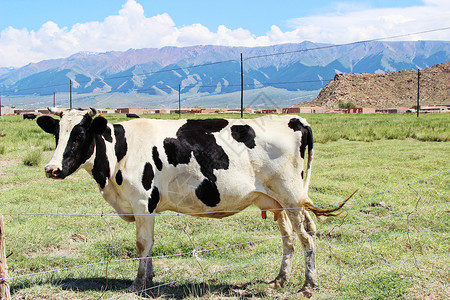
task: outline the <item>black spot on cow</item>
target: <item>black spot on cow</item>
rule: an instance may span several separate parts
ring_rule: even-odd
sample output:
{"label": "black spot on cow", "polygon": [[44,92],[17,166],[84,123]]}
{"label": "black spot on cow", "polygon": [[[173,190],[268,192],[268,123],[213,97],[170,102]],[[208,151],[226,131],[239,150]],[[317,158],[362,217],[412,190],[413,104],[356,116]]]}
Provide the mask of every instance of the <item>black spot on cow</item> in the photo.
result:
{"label": "black spot on cow", "polygon": [[229,160],[228,156],[224,151],[222,147],[217,144],[213,132],[218,132],[228,125],[228,121],[223,119],[212,119],[210,120],[188,120],[176,133],[177,138],[166,138],[164,141],[164,147],[169,163],[175,166],[179,164],[189,164],[192,153],[199,164],[203,175],[207,178],[214,182],[217,180],[213,172],[214,169],[228,169],[229,165]]}
{"label": "black spot on cow", "polygon": [[99,185],[101,189],[105,189],[104,188],[106,184],[106,179],[110,177],[110,172],[109,161],[106,152],[106,146],[105,141],[100,135],[96,135],[95,137],[96,155],[95,153],[94,165],[92,170],[92,174],[95,180]]}
{"label": "black spot on cow", "polygon": [[151,214],[155,210],[158,203],[160,199],[159,189],[156,187],[154,187],[151,193],[151,195],[148,199],[148,210]]}
{"label": "black spot on cow", "polygon": [[229,158],[221,146],[217,144],[215,137],[212,133],[218,132],[228,125],[228,121],[223,119],[208,119],[206,120],[188,120],[184,125],[180,127],[176,134],[177,138],[166,138],[163,145],[169,163],[175,166],[179,164],[189,164],[192,154],[200,166],[201,173],[209,180],[203,181],[196,190],[197,197],[208,206],[216,206],[220,201],[220,195],[216,183],[217,178],[214,174],[214,170],[224,169],[225,171],[229,166]]}
{"label": "black spot on cow", "polygon": [[62,168],[58,174],[58,178],[64,178],[75,172],[76,170],[92,156],[95,144],[95,137],[97,136],[91,128],[93,122],[92,118],[87,115],[85,115],[79,123],[73,127],[70,133],[69,138],[65,146],[62,159]]}
{"label": "black spot on cow", "polygon": [[234,139],[239,142],[244,143],[246,147],[252,149],[256,146],[255,141],[256,134],[252,127],[248,125],[234,125],[232,126],[231,127],[231,134]]}
{"label": "black spot on cow", "polygon": [[118,185],[122,185],[123,181],[123,178],[121,170],[117,170],[119,171],[117,172],[115,177],[116,181],[116,182]]}
{"label": "black spot on cow", "polygon": [[289,120],[288,126],[295,131],[301,131],[302,135],[301,138],[300,153],[302,158],[304,158],[305,152],[306,147],[308,146],[308,151],[311,151],[313,147],[313,136],[311,128],[308,126],[304,126],[299,119],[295,118],[293,118]]}
{"label": "black spot on cow", "polygon": [[152,166],[149,162],[147,162],[144,167],[142,178],[142,183],[145,190],[149,190],[151,188],[154,177],[154,172]]}
{"label": "black spot on cow", "polygon": [[159,153],[156,146],[155,145],[152,149],[152,154],[153,160],[157,169],[160,171],[162,170],[163,166],[162,162],[159,156]]}
{"label": "black spot on cow", "polygon": [[127,151],[127,142],[125,136],[125,131],[122,125],[118,124],[114,124],[114,134],[116,139],[115,148],[115,152],[117,159],[118,162],[126,155]]}
{"label": "black spot on cow", "polygon": [[112,141],[111,129],[110,127],[106,127],[105,132],[104,130],[103,136],[105,140],[111,143],[113,140]]}
{"label": "black spot on cow", "polygon": [[198,187],[196,188],[195,193],[198,198],[199,199],[206,205],[210,207],[213,207],[217,205],[220,201],[220,194],[217,187],[216,183],[211,181],[207,179],[204,179]]}

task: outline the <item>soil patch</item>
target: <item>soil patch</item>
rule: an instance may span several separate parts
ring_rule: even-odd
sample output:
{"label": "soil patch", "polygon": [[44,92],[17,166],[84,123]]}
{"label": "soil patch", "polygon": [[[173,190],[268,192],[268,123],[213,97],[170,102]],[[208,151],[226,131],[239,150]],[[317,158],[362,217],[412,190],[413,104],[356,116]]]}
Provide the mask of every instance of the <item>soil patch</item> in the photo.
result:
{"label": "soil patch", "polygon": [[4,168],[5,170],[6,168],[19,165],[21,163],[17,160],[12,159],[10,160],[4,160],[0,159],[0,177],[5,176],[12,176],[13,174],[8,173],[4,172]]}

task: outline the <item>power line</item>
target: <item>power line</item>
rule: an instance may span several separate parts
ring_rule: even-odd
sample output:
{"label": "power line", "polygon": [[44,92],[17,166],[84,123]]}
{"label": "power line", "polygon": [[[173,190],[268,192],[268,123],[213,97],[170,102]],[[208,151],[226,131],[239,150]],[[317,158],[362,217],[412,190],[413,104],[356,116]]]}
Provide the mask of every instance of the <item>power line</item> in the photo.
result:
{"label": "power line", "polygon": [[[440,28],[417,32],[372,39],[340,44],[333,44],[312,48],[295,50],[251,56],[244,58],[244,61],[252,59],[259,58],[282,55],[327,49],[340,47],[360,44],[391,39],[435,32],[449,30],[450,27]],[[87,83],[94,81],[97,79],[102,81],[118,79],[129,78],[136,76],[141,76],[157,74],[190,69],[201,67],[233,62],[239,63],[239,59],[235,59],[231,60],[212,62],[189,66],[158,70],[159,71],[144,72],[136,74],[128,75],[114,76],[102,78],[96,77],[89,80],[84,80],[77,82],[78,84]],[[16,89],[4,90],[3,93],[16,93],[19,91],[25,91],[51,88],[56,87],[67,86],[67,84],[59,84],[21,89]],[[281,82],[269,83],[272,84],[286,84],[289,82]],[[315,82],[319,80],[312,80],[310,81],[302,81],[305,82]]]}
{"label": "power line", "polygon": [[339,44],[334,44],[313,48],[297,50],[275,53],[248,57],[244,60],[250,60],[248,59],[267,57],[272,56],[289,54],[303,52],[333,48],[347,46],[360,44],[391,39],[402,37],[412,36],[413,35],[422,34],[440,31],[449,30],[450,28],[450,27],[443,27],[445,28],[441,28],[424,31],[393,36],[387,37],[378,38],[366,40],[347,43]]}

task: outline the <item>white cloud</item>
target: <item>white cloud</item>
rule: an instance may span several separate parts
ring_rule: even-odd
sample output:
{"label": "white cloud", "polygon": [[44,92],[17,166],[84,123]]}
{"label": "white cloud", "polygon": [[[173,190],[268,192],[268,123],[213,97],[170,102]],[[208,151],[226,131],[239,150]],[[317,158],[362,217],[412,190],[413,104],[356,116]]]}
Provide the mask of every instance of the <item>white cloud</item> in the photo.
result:
{"label": "white cloud", "polygon": [[[65,27],[61,28],[53,22],[46,22],[38,31],[8,27],[0,33],[0,66],[18,66],[46,59],[65,57],[80,51],[89,51],[102,52],[115,50],[122,51],[131,48],[157,48],[165,46],[186,46],[207,44],[233,46],[263,46],[282,43],[295,43],[304,41],[342,43],[403,34],[450,26],[450,0],[424,0],[424,5],[401,8],[372,9],[365,6],[350,6],[343,3],[337,3],[333,14],[328,13],[289,20],[290,30],[284,32],[276,25],[272,25],[270,30],[264,36],[256,36],[249,31],[241,28],[232,30],[221,24],[215,33],[201,24],[195,24],[178,27],[167,13],[146,18],[142,5],[133,0],[128,0],[117,15],[112,15],[99,22],[78,23],[69,28]],[[450,40],[450,29],[421,36],[405,37],[401,40],[414,39],[425,39]]]}
{"label": "white cloud", "polygon": [[[403,8],[383,8],[379,9],[365,8],[361,10],[349,10],[343,13],[319,15],[293,19],[287,22],[293,30],[289,33],[295,33],[300,39],[334,43],[344,43],[363,40],[401,35],[441,28],[450,27],[450,2],[445,0],[425,0],[423,6],[414,6]],[[446,30],[420,35],[414,35],[401,37],[401,40],[417,40],[421,39],[426,40],[450,40],[450,30]]]}

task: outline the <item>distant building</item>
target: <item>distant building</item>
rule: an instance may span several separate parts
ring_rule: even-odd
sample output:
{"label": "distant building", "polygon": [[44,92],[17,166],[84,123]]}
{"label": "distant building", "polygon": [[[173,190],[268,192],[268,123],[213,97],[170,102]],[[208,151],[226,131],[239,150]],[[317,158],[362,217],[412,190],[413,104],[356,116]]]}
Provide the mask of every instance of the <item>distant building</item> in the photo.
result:
{"label": "distant building", "polygon": [[102,115],[109,114],[114,114],[116,113],[116,109],[97,109],[97,113],[100,114],[104,114]]}
{"label": "distant building", "polygon": [[324,111],[322,107],[291,107],[287,108],[283,108],[282,111],[283,114],[312,114],[323,113]]}
{"label": "distant building", "polygon": [[14,109],[14,114],[19,115],[21,115],[29,113],[36,113],[36,110],[30,109]]}
{"label": "distant building", "polygon": [[153,109],[135,108],[120,108],[115,110],[115,112],[118,114],[167,114],[174,113],[169,109]]}
{"label": "distant building", "polygon": [[374,108],[348,108],[343,110],[344,114],[366,114],[375,113],[376,111],[376,109]]}
{"label": "distant building", "polygon": [[53,114],[47,109],[38,109],[37,112],[39,114],[44,115]]}
{"label": "distant building", "polygon": [[260,112],[262,114],[280,114],[282,113],[282,109],[261,109]]}
{"label": "distant building", "polygon": [[441,113],[450,112],[449,107],[445,105],[441,106],[435,105],[437,106],[421,106],[419,112],[428,113]]}
{"label": "distant building", "polygon": [[406,113],[407,109],[405,108],[379,108],[381,109],[376,109],[375,113]]}
{"label": "distant building", "polygon": [[138,108],[118,108],[117,110],[116,108],[116,113],[121,114],[154,114],[154,110],[150,109]]}
{"label": "distant building", "polygon": [[3,106],[2,108],[1,106],[1,115],[14,115],[14,109],[10,107]]}

